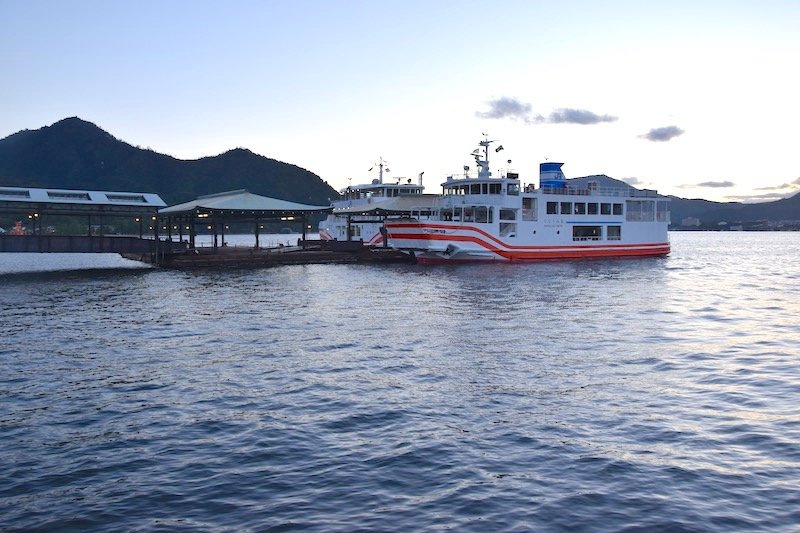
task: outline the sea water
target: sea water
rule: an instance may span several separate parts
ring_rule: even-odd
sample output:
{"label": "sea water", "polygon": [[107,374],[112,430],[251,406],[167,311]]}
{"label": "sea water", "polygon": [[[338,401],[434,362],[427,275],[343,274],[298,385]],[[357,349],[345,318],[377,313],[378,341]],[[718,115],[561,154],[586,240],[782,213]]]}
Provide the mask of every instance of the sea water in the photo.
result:
{"label": "sea water", "polygon": [[797,531],[800,520],[800,233],[730,233],[672,233],[673,252],[666,258],[451,266],[385,265],[298,265],[246,270],[173,271],[140,267],[107,257],[80,270],[37,272],[7,266],[0,282],[0,529],[74,531],[460,530],[467,531],[576,530]]}

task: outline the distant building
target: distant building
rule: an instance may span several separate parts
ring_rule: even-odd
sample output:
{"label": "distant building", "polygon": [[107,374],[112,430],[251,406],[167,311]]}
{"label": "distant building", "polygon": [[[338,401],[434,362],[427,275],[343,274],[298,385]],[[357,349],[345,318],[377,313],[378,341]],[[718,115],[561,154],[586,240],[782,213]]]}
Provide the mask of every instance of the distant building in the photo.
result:
{"label": "distant building", "polygon": [[686,217],[681,220],[681,225],[685,227],[699,227],[700,225],[700,221],[698,218],[694,217]]}

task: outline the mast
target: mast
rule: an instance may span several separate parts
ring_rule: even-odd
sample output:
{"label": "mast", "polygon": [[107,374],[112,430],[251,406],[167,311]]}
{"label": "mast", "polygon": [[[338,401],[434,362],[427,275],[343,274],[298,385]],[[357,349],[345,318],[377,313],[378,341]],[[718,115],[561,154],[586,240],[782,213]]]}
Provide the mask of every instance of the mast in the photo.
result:
{"label": "mast", "polygon": [[[382,157],[380,157],[379,166],[379,183],[383,185],[383,181],[384,167],[389,164],[388,163],[383,161]],[[385,170],[387,173],[391,170],[387,167]]]}
{"label": "mast", "polygon": [[479,178],[486,178],[491,176],[491,173],[489,169],[489,147],[491,143],[496,141],[488,140],[488,134],[484,134],[484,140],[480,141],[479,145],[483,148],[483,159],[481,159],[479,149],[475,150],[472,154],[475,158],[475,161],[479,168],[478,175]]}

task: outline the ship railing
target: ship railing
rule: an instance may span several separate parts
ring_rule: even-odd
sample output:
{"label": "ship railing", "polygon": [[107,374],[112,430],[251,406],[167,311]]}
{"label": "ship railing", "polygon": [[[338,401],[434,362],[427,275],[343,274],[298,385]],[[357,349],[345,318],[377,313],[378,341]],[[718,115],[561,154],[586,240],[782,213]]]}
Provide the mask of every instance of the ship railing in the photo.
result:
{"label": "ship railing", "polygon": [[543,194],[555,194],[585,196],[604,196],[627,197],[657,197],[660,195],[654,190],[629,188],[625,187],[600,187],[586,188],[564,187],[544,187],[540,189]]}

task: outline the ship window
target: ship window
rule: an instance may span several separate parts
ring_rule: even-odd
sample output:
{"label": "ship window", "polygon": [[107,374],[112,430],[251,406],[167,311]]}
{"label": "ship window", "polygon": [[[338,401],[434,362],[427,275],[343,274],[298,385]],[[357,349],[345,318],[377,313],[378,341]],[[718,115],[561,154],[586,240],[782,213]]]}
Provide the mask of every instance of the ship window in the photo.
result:
{"label": "ship window", "polygon": [[463,221],[466,222],[473,222],[474,220],[474,208],[472,207],[464,207],[463,212]]}
{"label": "ship window", "polygon": [[522,205],[522,220],[527,221],[533,221],[537,220],[537,216],[536,209],[537,204],[534,198],[524,197]]}
{"label": "ship window", "polygon": [[587,214],[592,215],[597,215],[598,213],[598,204],[596,203],[588,203],[587,206]]}
{"label": "ship window", "polygon": [[623,213],[623,207],[621,203],[614,203],[613,206],[613,215],[622,215]]}
{"label": "ship window", "polygon": [[621,226],[613,225],[607,226],[607,240],[621,240]]}
{"label": "ship window", "polygon": [[631,221],[643,221],[647,222],[655,220],[655,202],[647,200],[626,200],[626,220]]}
{"label": "ship window", "polygon": [[478,223],[489,223],[488,208],[485,206],[479,206],[475,208],[475,221]]}
{"label": "ship window", "polygon": [[462,217],[462,209],[461,207],[457,207],[453,209],[453,213],[452,217],[453,221],[461,221]]}
{"label": "ship window", "polygon": [[668,201],[657,201],[656,204],[656,217],[657,221],[662,222],[669,222],[670,218],[669,203]]}
{"label": "ship window", "polygon": [[547,202],[546,207],[546,213],[549,214],[557,214],[558,203],[556,202]]}
{"label": "ship window", "polygon": [[572,214],[572,203],[570,202],[561,202],[560,207],[561,205],[561,214]]}
{"label": "ship window", "polygon": [[499,183],[493,183],[489,184],[489,194],[501,194],[501,184]]}
{"label": "ship window", "polygon": [[500,208],[500,221],[512,221],[516,220],[516,210],[512,209]]}
{"label": "ship window", "polygon": [[600,214],[603,215],[610,215],[611,213],[611,204],[609,203],[601,203],[600,206]]}
{"label": "ship window", "polygon": [[576,202],[574,205],[574,214],[582,214],[580,215],[586,214],[586,204],[582,202]]}
{"label": "ship window", "polygon": [[602,226],[573,226],[573,241],[577,241],[598,240],[601,238]]}
{"label": "ship window", "polygon": [[516,230],[517,224],[514,222],[500,222],[499,227],[500,232],[500,236],[504,238],[509,237],[516,237]]}
{"label": "ship window", "polygon": [[519,185],[515,183],[509,183],[507,187],[507,194],[510,195],[515,196],[519,195]]}

